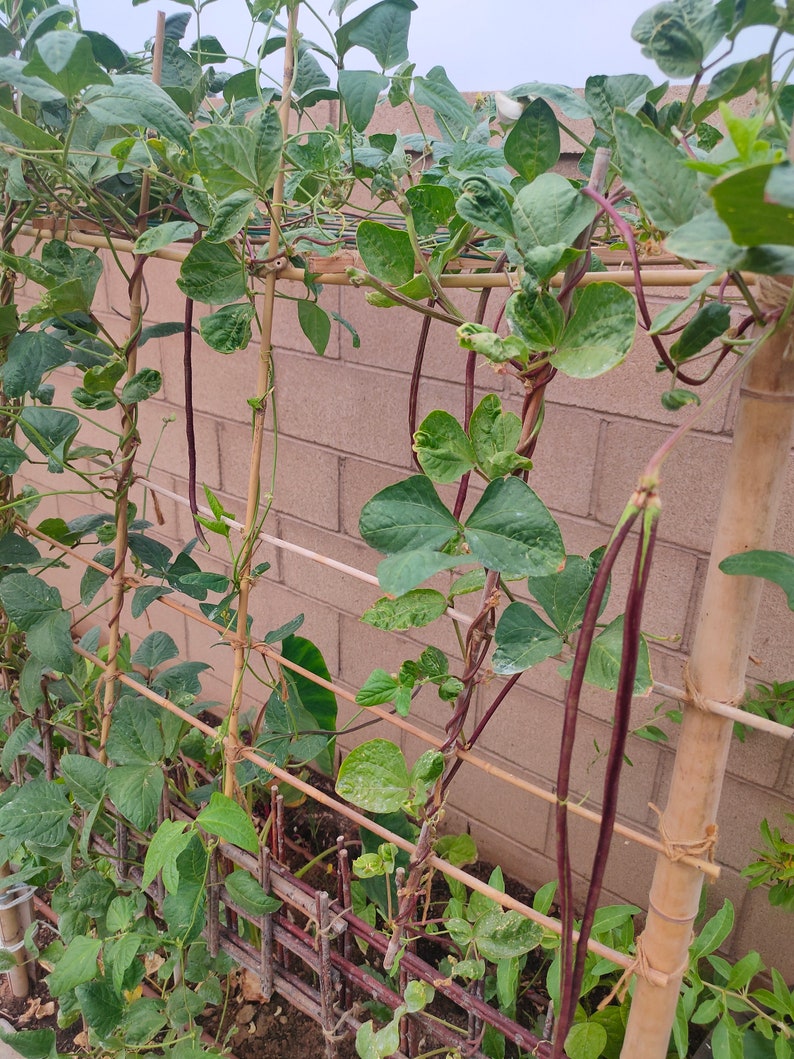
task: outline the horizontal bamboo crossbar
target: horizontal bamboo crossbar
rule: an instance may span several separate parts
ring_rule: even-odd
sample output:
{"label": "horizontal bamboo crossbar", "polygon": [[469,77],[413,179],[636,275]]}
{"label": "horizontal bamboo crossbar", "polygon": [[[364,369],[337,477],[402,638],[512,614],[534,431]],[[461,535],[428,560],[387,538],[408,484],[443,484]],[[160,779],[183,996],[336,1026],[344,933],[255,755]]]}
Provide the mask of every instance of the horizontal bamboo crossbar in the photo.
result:
{"label": "horizontal bamboo crossbar", "polygon": [[[22,226],[21,235],[30,237],[57,236],[77,245],[101,249],[111,249],[118,253],[135,254],[133,240],[115,238],[109,239],[102,235],[70,229],[67,237],[63,229],[59,229],[53,217],[53,224],[47,227],[42,224]],[[642,267],[638,274],[643,287],[689,287],[701,282],[712,270],[675,268]],[[442,287],[481,290],[485,288],[512,288],[515,284],[515,277],[507,273],[466,273],[443,273],[439,278]],[[627,287],[635,286],[635,273],[631,269],[621,270],[610,269],[606,271],[585,272],[577,283],[584,285],[608,280]],[[346,271],[313,272],[312,281],[316,284],[331,286],[351,286],[351,281]],[[173,244],[157,250],[147,256],[182,263],[191,247],[185,244]],[[306,271],[288,265],[278,270],[279,280],[304,283]],[[563,281],[563,273],[552,278],[552,286],[560,286]],[[742,274],[745,281],[751,282],[753,278],[750,274]],[[323,262],[321,257],[315,264]]]}

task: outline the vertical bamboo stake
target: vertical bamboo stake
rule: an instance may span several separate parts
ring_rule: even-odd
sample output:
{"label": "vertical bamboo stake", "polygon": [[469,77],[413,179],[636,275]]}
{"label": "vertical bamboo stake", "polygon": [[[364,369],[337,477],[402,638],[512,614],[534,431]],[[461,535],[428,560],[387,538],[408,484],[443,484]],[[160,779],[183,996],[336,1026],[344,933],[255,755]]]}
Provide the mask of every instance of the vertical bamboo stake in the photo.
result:
{"label": "vertical bamboo stake", "polygon": [[[672,843],[702,841],[716,818],[732,731],[732,722],[696,706],[701,697],[736,704],[743,698],[746,666],[762,587],[761,579],[722,575],[717,566],[728,555],[745,550],[770,548],[794,425],[794,331],[789,320],[756,353],[745,375],[740,397],[732,450],[689,667],[687,700],[664,821],[665,832]],[[693,923],[697,913],[703,876],[697,869],[659,854],[649,899],[649,909],[642,949],[648,966],[673,976],[667,987],[652,985],[638,976],[622,1053],[625,1058],[662,1059],[667,1055],[681,978],[686,968]],[[789,284],[772,282],[784,298],[791,291]],[[759,303],[768,302],[769,284],[760,288]]]}
{"label": "vertical bamboo stake", "polygon": [[[239,641],[235,648],[234,669],[227,733],[224,792],[229,798],[234,795],[236,755],[239,743],[239,714],[242,702],[244,672],[247,664],[247,621],[249,610],[251,560],[256,541],[260,495],[260,472],[268,394],[271,380],[273,315],[278,272],[274,269],[267,273],[265,280],[257,386],[257,406],[253,415],[253,430],[243,542],[244,554],[240,569],[240,589],[238,602],[237,633]],[[295,49],[297,37],[297,5],[290,7],[287,29],[282,93],[279,114],[284,139],[288,134],[292,85],[295,71]],[[283,165],[275,179],[270,213],[271,225],[268,246],[268,257],[272,262],[278,255],[285,175]]]}
{"label": "vertical bamboo stake", "polygon": [[[3,947],[12,951],[17,965],[7,972],[7,979],[11,988],[12,995],[19,998],[29,996],[30,983],[27,969],[25,965],[27,954],[23,947],[16,948],[22,941],[24,937],[24,929],[20,919],[18,907],[0,908],[0,935],[3,941]],[[6,878],[11,874],[8,864],[0,864],[0,879]]]}
{"label": "vertical bamboo stake", "polygon": [[[109,625],[108,661],[106,670],[100,743],[100,759],[104,764],[107,760],[106,747],[117,690],[118,657],[121,641],[121,618],[124,606],[125,580],[125,568],[128,545],[129,490],[133,480],[134,463],[138,445],[136,416],[134,406],[122,405],[122,456],[116,489],[114,562],[111,575],[111,603],[112,609]],[[129,289],[130,303],[130,323],[127,347],[127,378],[132,378],[137,370],[137,349],[142,321],[142,298],[143,268],[147,257],[136,257]],[[162,79],[162,66],[165,35],[165,12],[158,12],[153,53],[152,79],[157,85]],[[146,229],[151,180],[147,173],[141,178],[141,192],[137,227],[139,235]]]}

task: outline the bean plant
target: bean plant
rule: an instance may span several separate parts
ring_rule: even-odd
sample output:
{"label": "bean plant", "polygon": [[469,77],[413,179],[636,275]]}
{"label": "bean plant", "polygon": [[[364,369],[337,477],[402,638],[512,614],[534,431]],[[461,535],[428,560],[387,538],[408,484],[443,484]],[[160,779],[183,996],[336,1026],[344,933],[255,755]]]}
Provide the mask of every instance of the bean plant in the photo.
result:
{"label": "bean plant", "polygon": [[[265,707],[249,720],[247,740],[278,767],[331,769],[337,718],[335,697],[290,667],[330,677],[317,646],[298,634],[303,616],[274,631],[254,628],[248,594],[268,569],[255,555],[271,499],[257,480],[240,544],[220,498],[197,481],[191,386],[194,331],[223,356],[260,341],[262,374],[247,406],[255,445],[267,421],[276,429],[279,394],[270,331],[279,271],[299,268],[306,282],[294,312],[319,357],[326,351],[333,319],[359,341],[354,322],[325,311],[311,261],[354,242],[359,261],[348,281],[385,313],[421,316],[406,430],[417,472],[381,490],[362,509],[359,533],[379,554],[380,596],[362,617],[371,627],[402,632],[452,617],[461,647],[455,660],[431,644],[393,673],[376,667],[356,696],[362,710],[385,706],[406,717],[417,695],[437,697],[444,743],[411,763],[388,738],[366,741],[344,757],[335,783],[339,795],[412,840],[415,852],[403,862],[363,834],[358,870],[390,939],[385,972],[426,927],[430,855],[451,848],[439,829],[463,750],[473,748],[524,671],[555,658],[568,680],[557,790],[558,889],[562,934],[553,959],[554,1055],[616,1055],[623,1015],[591,1012],[579,1003],[610,970],[588,957],[587,938],[608,930],[598,904],[634,697],[653,683],[641,616],[661,507],[659,483],[663,460],[791,309],[770,306],[746,284],[747,271],[774,278],[794,274],[793,175],[787,153],[794,100],[787,49],[794,18],[785,5],[684,0],[656,5],[638,20],[632,34],[666,78],[687,79],[689,90],[671,102],[667,82],[640,75],[589,77],[582,95],[563,85],[527,82],[496,98],[461,96],[440,66],[418,74],[406,48],[412,3],[382,0],[350,14],[350,0],[336,0],[319,44],[298,33],[299,0],[245,1],[258,54],[230,74],[223,44],[200,31],[201,0],[167,20],[160,51],[132,53],[81,25],[76,7],[39,0],[1,0],[0,127],[4,211],[0,235],[0,471],[0,602],[3,608],[3,772],[15,781],[0,797],[0,860],[16,865],[14,879],[53,885],[61,938],[44,953],[64,1021],[83,1015],[96,1052],[160,1050],[179,1059],[200,1049],[195,1020],[207,1002],[220,1002],[226,963],[203,942],[207,875],[220,839],[256,853],[263,839],[254,810],[264,773],[238,757],[243,676],[266,685]],[[642,472],[611,537],[590,555],[569,554],[555,518],[530,484],[548,391],[559,373],[587,385],[630,355],[638,327],[649,335],[668,385],[661,402],[683,412],[682,424]],[[174,556],[134,500],[142,440],[139,407],[162,388],[160,372],[142,365],[147,341],[182,335],[190,503],[197,537]],[[448,970],[513,1012],[520,963],[543,939],[531,923],[452,886],[442,932],[457,953]],[[584,683],[615,693],[614,724],[602,799],[603,817],[576,946],[567,803],[578,707]],[[217,735],[189,728],[189,716],[203,710],[199,660],[179,661],[171,637],[154,630],[133,652],[122,623],[186,597],[235,651],[235,687]],[[790,1055],[792,1008],[776,978],[774,995],[749,994],[758,961],[733,969],[712,958],[717,984],[699,978],[697,960],[713,951],[701,938],[681,1009],[704,1023],[718,1019],[715,1054],[735,1055],[736,1007],[777,1006],[778,1020],[757,1019],[776,1036],[776,1059]],[[452,327],[460,352],[463,409],[418,415],[424,354],[433,328]],[[707,266],[687,295],[652,317],[641,278],[640,256],[662,244],[686,266]],[[145,290],[151,259],[178,241],[186,249],[177,284],[185,299],[183,319],[147,325]],[[466,312],[443,277],[463,270],[511,276],[510,294],[494,310],[485,285],[475,314]],[[116,269],[130,290],[129,319],[112,328],[94,307],[104,269]],[[361,1055],[388,1054],[400,1017],[430,1004],[430,992],[412,988],[396,1020],[360,1033]],[[224,880],[233,902],[259,916],[278,907],[251,874],[235,871]],[[65,607],[48,574],[64,561],[87,555],[79,612]],[[584,118],[592,127],[574,180],[555,172],[568,123]],[[602,624],[613,568],[625,546],[635,553],[623,614]],[[757,25],[770,28],[769,51],[741,63],[729,61],[735,39]],[[410,106],[418,132],[370,132],[377,110]],[[92,512],[69,520],[36,511],[58,495],[84,497]],[[789,559],[767,555],[740,570],[789,584]],[[209,538],[227,550],[226,574],[204,571],[195,557]],[[518,415],[493,391],[474,399],[484,368],[505,381]],[[602,260],[618,251],[632,267],[633,290],[609,277]],[[46,467],[53,484],[44,491],[23,483],[27,466]],[[155,955],[160,993],[146,998],[138,989]],[[86,617],[110,600],[108,625],[84,632]],[[319,128],[312,107],[333,100],[337,120]],[[629,948],[634,935],[625,909],[611,927]],[[481,1043],[487,1055],[502,1057],[505,1040],[490,1032]],[[477,692],[491,696],[478,725],[469,716]],[[729,104],[754,92],[753,113],[740,117]],[[190,822],[171,812],[174,802],[202,806]],[[145,694],[153,691],[183,713],[159,711]],[[679,1024],[674,1041],[682,1058],[688,1045]],[[457,605],[475,598],[466,624]],[[191,15],[198,39],[184,46]],[[132,246],[132,266],[115,247]],[[507,679],[489,693],[492,673]]]}

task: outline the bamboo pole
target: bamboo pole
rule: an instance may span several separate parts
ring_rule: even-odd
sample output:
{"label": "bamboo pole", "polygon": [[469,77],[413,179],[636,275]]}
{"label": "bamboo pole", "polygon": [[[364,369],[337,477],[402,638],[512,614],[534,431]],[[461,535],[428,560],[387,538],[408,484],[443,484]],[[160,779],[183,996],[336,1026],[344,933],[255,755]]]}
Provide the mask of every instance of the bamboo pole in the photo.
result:
{"label": "bamboo pole", "polygon": [[[761,579],[723,575],[717,567],[727,555],[752,549],[770,548],[794,426],[794,332],[788,321],[760,347],[747,369],[741,391],[729,465],[690,663],[682,729],[663,824],[670,843],[701,843],[716,819],[732,731],[732,720],[702,708],[704,698],[734,705],[743,698],[747,663],[762,586]],[[667,1055],[681,979],[687,966],[692,926],[698,910],[702,876],[689,866],[660,854],[650,892],[647,924],[642,939],[642,957],[647,966],[670,977],[666,987],[654,986],[639,974],[621,1055],[627,1059],[662,1059]],[[787,284],[766,281],[758,290],[761,307],[769,307],[769,289],[774,285],[777,305],[791,293],[790,279]]]}
{"label": "bamboo pole", "polygon": [[[13,996],[19,998],[29,996],[30,984],[26,963],[27,954],[22,945],[25,931],[20,918],[18,906],[14,905],[7,907],[0,906],[0,938],[2,938],[2,948],[13,953],[16,963],[6,974]],[[11,874],[8,863],[0,864],[0,883]]]}
{"label": "bamboo pole", "polygon": [[[227,797],[233,797],[235,789],[235,770],[239,749],[239,714],[242,703],[244,676],[248,659],[247,630],[251,581],[250,575],[253,553],[258,542],[260,494],[260,473],[268,399],[272,375],[272,330],[278,271],[274,269],[266,274],[264,294],[255,409],[253,417],[253,434],[250,458],[246,513],[243,534],[243,556],[240,565],[240,583],[237,612],[237,631],[239,643],[235,647],[234,671],[228,718],[224,791]],[[295,57],[297,42],[297,4],[289,10],[286,35],[284,68],[279,116],[284,139],[288,134],[292,87],[295,74]],[[271,228],[268,246],[268,259],[275,262],[281,240],[280,223],[284,194],[285,170],[282,164],[275,180],[271,205]]]}

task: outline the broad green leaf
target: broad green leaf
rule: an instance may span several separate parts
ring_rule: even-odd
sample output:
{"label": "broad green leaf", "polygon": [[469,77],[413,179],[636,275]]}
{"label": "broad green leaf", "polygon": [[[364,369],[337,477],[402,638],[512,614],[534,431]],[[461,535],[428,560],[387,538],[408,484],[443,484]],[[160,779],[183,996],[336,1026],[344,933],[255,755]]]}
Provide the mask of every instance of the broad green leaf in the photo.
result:
{"label": "broad green leaf", "polygon": [[57,849],[68,833],[72,812],[72,808],[65,795],[62,785],[39,777],[15,791],[12,798],[0,807],[0,834],[19,844],[27,841]]}
{"label": "broad green leaf", "polygon": [[25,76],[42,78],[69,99],[78,95],[83,89],[93,85],[112,85],[110,77],[95,62],[90,41],[86,35],[66,30],[53,30],[37,38],[32,57],[24,69]]}
{"label": "broad green leaf", "polygon": [[450,81],[442,67],[436,66],[429,71],[426,77],[414,77],[414,97],[417,104],[430,107],[433,111],[438,125],[447,140],[452,141],[465,138],[465,133],[474,129],[477,124],[477,120],[470,106]]}
{"label": "broad green leaf", "polygon": [[414,627],[421,627],[431,623],[445,612],[447,605],[446,597],[437,591],[428,589],[414,589],[396,598],[382,597],[362,615],[361,621],[384,630],[402,630]]}
{"label": "broad green leaf", "polygon": [[393,700],[400,685],[396,679],[384,670],[376,668],[370,675],[362,686],[356,696],[356,703],[365,707],[384,704]]}
{"label": "broad green leaf", "polygon": [[564,178],[558,174],[544,173],[519,192],[513,204],[512,215],[519,248],[525,253],[537,247],[571,246],[579,234],[595,217],[596,205],[577,190]]}
{"label": "broad green leaf", "polygon": [[[568,555],[563,569],[543,578],[530,577],[528,584],[529,590],[559,631],[566,636],[575,631],[581,623],[595,575],[605,550],[600,547],[587,558],[575,555]],[[599,609],[599,617],[609,600],[609,586],[608,584]]]}
{"label": "broad green leaf", "polygon": [[509,575],[524,576],[544,576],[555,571],[564,560],[565,555],[559,527],[545,506],[531,489],[519,478],[496,479],[488,485],[465,525],[465,538],[474,559],[490,569],[499,570]]}
{"label": "broad green leaf", "polygon": [[164,632],[158,630],[151,633],[145,638],[132,656],[131,660],[134,665],[140,666],[144,669],[153,670],[165,662],[178,657],[179,651],[175,642],[171,636]]}
{"label": "broad green leaf", "polygon": [[613,116],[617,110],[626,110],[634,114],[644,105],[653,86],[651,79],[645,75],[634,74],[616,75],[617,76],[595,75],[587,77],[585,84],[585,99],[592,113],[595,125],[609,135],[613,130]]}
{"label": "broad green leaf", "polygon": [[614,125],[622,162],[622,178],[627,187],[635,193],[642,208],[654,225],[666,233],[692,219],[703,201],[698,185],[697,174],[687,166],[687,156],[657,131],[623,110],[614,114]]}
{"label": "broad green leaf", "polygon": [[593,116],[590,107],[584,99],[570,87],[562,85],[540,82],[527,82],[513,88],[505,94],[511,99],[522,99],[542,97],[558,107],[563,114],[570,118],[581,119],[587,119]]}
{"label": "broad green leaf", "polygon": [[0,756],[0,768],[5,775],[10,778],[12,765],[24,751],[28,743],[38,735],[32,719],[25,717],[7,737]]}
{"label": "broad green leaf", "polygon": [[186,296],[202,303],[222,305],[239,300],[245,296],[247,288],[245,273],[242,263],[226,244],[215,244],[202,240],[191,248],[182,265],[177,285]]}
{"label": "broad green leaf", "polygon": [[247,348],[252,336],[252,322],[256,314],[255,307],[248,302],[224,306],[215,312],[202,318],[199,322],[200,335],[209,347],[221,353],[228,354]]}
{"label": "broad green leaf", "polygon": [[375,739],[359,745],[349,753],[340,766],[335,788],[341,797],[366,811],[380,813],[397,812],[411,796],[409,772],[403,754],[395,744],[385,739]]}
{"label": "broad green leaf", "polygon": [[323,355],[327,347],[331,331],[331,324],[329,315],[316,302],[306,299],[299,299],[297,305],[298,321],[304,334],[309,340],[317,355]]}
{"label": "broad green leaf", "polygon": [[256,189],[258,185],[258,176],[255,166],[255,155],[256,143],[253,131],[246,126],[210,125],[196,130],[191,137],[195,158],[207,191],[218,199],[224,199],[235,191]]}
{"label": "broad green leaf", "polygon": [[[164,749],[162,735],[157,721],[156,708],[143,699],[132,695],[124,695],[113,710],[111,726],[107,744],[107,753],[111,760],[120,765],[154,765],[161,761]],[[154,637],[166,637],[164,633],[152,633]]]}
{"label": "broad green leaf", "polygon": [[190,834],[186,832],[187,823],[183,821],[173,821],[166,818],[151,837],[146,852],[141,887],[145,890],[161,870],[166,892],[175,893],[179,885],[179,875],[176,861],[190,841]]}
{"label": "broad green leaf", "polygon": [[123,998],[115,992],[111,984],[104,977],[86,982],[78,986],[75,991],[78,1010],[90,1028],[102,1039],[110,1036],[118,1025],[124,1012],[125,1003]]}
{"label": "broad green leaf", "polygon": [[100,802],[105,793],[108,771],[107,767],[97,760],[77,754],[63,754],[60,760],[60,769],[71,793],[78,805],[85,810],[91,810]]}
{"label": "broad green leaf", "polygon": [[464,833],[457,835],[445,835],[437,839],[434,845],[434,850],[437,856],[441,857],[456,867],[461,867],[465,865],[474,863],[478,858],[478,852],[476,844],[470,835]]}
{"label": "broad green leaf", "polygon": [[148,228],[143,234],[139,236],[135,243],[134,249],[136,254],[150,254],[179,240],[189,238],[197,231],[197,225],[191,221],[181,220],[166,222],[157,226]]}
{"label": "broad green leaf", "polygon": [[27,646],[30,653],[46,666],[61,673],[72,673],[75,660],[71,632],[72,617],[67,611],[54,611],[38,622],[27,633]]}
{"label": "broad green leaf", "polygon": [[2,107],[0,111],[0,127],[4,128],[24,146],[29,149],[39,151],[53,151],[63,153],[63,143],[43,129],[19,116],[12,110]]}
{"label": "broad green leaf", "polygon": [[336,41],[340,56],[344,56],[351,46],[359,46],[370,52],[377,60],[382,70],[388,70],[408,59],[408,33],[410,25],[410,13],[417,8],[411,0],[382,0],[339,27],[336,33]]}
{"label": "broad green leaf", "polygon": [[690,78],[697,74],[706,58],[719,41],[728,27],[724,24],[722,11],[709,0],[686,0],[676,3],[667,0],[654,6],[638,18],[632,29],[632,38],[641,44],[643,55],[655,61],[665,75],[677,78]]}
{"label": "broad green leaf", "polygon": [[[585,681],[597,687],[612,691],[617,690],[623,647],[623,638],[624,616],[620,615],[609,624],[593,641],[585,672]],[[641,637],[633,690],[634,695],[646,695],[652,686],[649,654],[645,638]],[[572,661],[559,669],[562,676],[569,677],[572,667]]]}
{"label": "broad green leaf", "polygon": [[78,430],[80,423],[78,417],[70,413],[53,408],[37,406],[26,406],[21,411],[18,421],[21,431],[38,450],[48,457],[48,468],[51,473],[62,473],[67,457],[68,449]]}
{"label": "broad green leaf", "polygon": [[679,257],[695,261],[704,261],[726,270],[740,267],[745,259],[745,251],[733,242],[729,228],[721,219],[714,210],[708,210],[697,215],[669,235],[664,242],[668,250]]}
{"label": "broad green leaf", "polygon": [[149,829],[156,819],[164,786],[164,774],[161,765],[130,764],[132,765],[119,765],[109,771],[107,788],[109,797],[120,813],[124,816],[136,827],[142,830]]}
{"label": "broad green leaf", "polygon": [[130,74],[112,75],[112,86],[99,85],[88,90],[83,97],[83,103],[86,109],[96,121],[103,125],[113,126],[118,125],[156,130],[161,137],[171,141],[188,150],[192,128],[188,119],[163,89],[146,77]]}
{"label": "broad green leaf", "polygon": [[259,849],[259,839],[250,818],[243,808],[234,800],[219,792],[213,792],[210,797],[210,803],[197,815],[196,824],[204,830],[228,842],[252,853],[257,853]]}
{"label": "broad green leaf", "polygon": [[560,141],[559,128],[553,110],[543,98],[536,98],[525,108],[520,117],[509,133],[504,144],[504,152],[507,163],[513,167],[520,176],[530,183],[539,175],[549,170],[557,163],[560,153]]}
{"label": "broad green leaf", "polygon": [[448,161],[449,173],[461,180],[470,177],[475,174],[480,175],[488,169],[504,169],[506,164],[504,152],[501,148],[495,147],[488,144],[460,140],[455,143]]}
{"label": "broad green leaf", "polygon": [[612,282],[600,282],[586,286],[577,301],[574,314],[569,320],[556,351],[551,357],[553,365],[565,374],[575,378],[592,378],[611,370],[623,361],[633,344],[636,324],[636,312],[634,298],[628,290]]}
{"label": "broad green leaf", "polygon": [[490,909],[475,922],[474,929],[474,940],[480,955],[487,959],[496,961],[521,956],[535,948],[539,945],[544,932],[541,927],[514,910],[504,911],[497,907]]}
{"label": "broad green leaf", "polygon": [[103,949],[103,965],[106,975],[109,975],[114,991],[118,994],[122,993],[127,973],[135,960],[142,942],[141,936],[133,933],[127,933],[119,937],[105,941]]}
{"label": "broad green leaf", "polygon": [[559,653],[564,645],[560,635],[548,625],[527,605],[521,602],[515,602],[510,604],[500,617],[495,633],[496,650],[492,662],[494,671],[500,675],[521,672]]}
{"label": "broad green leaf", "polygon": [[594,1022],[589,1021],[575,1022],[569,1031],[565,1041],[565,1053],[572,1059],[596,1059],[603,1054],[603,1051],[607,1044],[608,1036],[604,1027]]}
{"label": "broad green leaf", "polygon": [[471,442],[455,417],[443,410],[434,410],[424,419],[415,433],[413,447],[422,468],[431,480],[440,483],[448,483],[458,481],[461,476],[476,466],[476,457]]}
{"label": "broad green leaf", "polygon": [[449,555],[424,548],[397,553],[378,564],[377,574],[382,590],[392,595],[399,596],[410,591],[429,578],[442,571],[452,569],[458,565],[470,563],[471,559],[466,555]]}
{"label": "broad green leaf", "polygon": [[786,594],[790,610],[794,610],[794,556],[784,552],[761,550],[752,550],[733,555],[726,558],[719,565],[720,570],[726,574],[760,577],[780,586]]}
{"label": "broad green leaf", "polygon": [[0,438],[0,474],[7,475],[13,475],[18,471],[23,462],[27,462],[28,458],[23,450],[16,445],[8,438]]}
{"label": "broad green leaf", "polygon": [[359,132],[364,132],[372,119],[380,94],[389,86],[389,78],[374,71],[348,70],[340,70],[338,80],[338,87],[351,125]]}
{"label": "broad green leaf", "polygon": [[669,411],[676,411],[689,405],[694,405],[699,406],[701,402],[699,397],[695,392],[680,388],[676,388],[663,392],[660,396],[662,407]]}
{"label": "broad green leaf", "polygon": [[[24,1030],[7,1032],[0,1028],[0,1041],[9,1046],[10,1050],[26,1059],[57,1059],[55,1029]],[[10,953],[12,966],[16,966],[16,958]]]}
{"label": "broad green leaf", "polygon": [[222,243],[234,238],[249,221],[255,209],[256,203],[256,198],[253,192],[245,190],[233,192],[219,202],[213,212],[211,223],[204,234],[204,238],[209,242]]}
{"label": "broad green leaf", "polygon": [[[330,733],[335,732],[338,706],[335,695],[329,688],[323,687],[297,671],[287,671],[288,679],[299,699],[302,706],[313,720],[311,727]],[[326,662],[319,648],[309,639],[289,633],[282,636],[281,653],[285,659],[330,683],[331,677]],[[331,753],[326,742],[326,749],[320,753],[312,756],[322,771],[330,774],[332,767]]]}
{"label": "broad green leaf", "polygon": [[794,245],[794,221],[791,216],[794,205],[794,165],[788,162],[751,166],[729,174],[715,181],[709,190],[718,214],[728,227],[734,242],[741,246],[756,246],[764,243]]}
{"label": "broad green leaf", "polygon": [[[0,58],[0,80],[13,85],[31,99],[39,103],[64,104],[65,100],[61,92],[39,77],[28,77],[22,72],[26,65],[26,61],[10,56]],[[21,185],[24,189],[24,180]]]}
{"label": "broad green leaf", "polygon": [[150,1043],[167,1024],[167,1019],[162,1010],[162,1001],[158,998],[140,997],[134,1001],[124,1014],[121,1033],[126,1045],[133,1048],[138,1048]]}
{"label": "broad green leaf", "polygon": [[716,302],[708,302],[698,310],[685,327],[676,341],[671,344],[669,352],[671,357],[676,363],[680,363],[697,354],[714,340],[724,333],[730,325],[730,309],[728,305]]}
{"label": "broad green leaf", "polygon": [[0,600],[9,618],[21,629],[27,633],[27,646],[31,653],[44,665],[60,672],[72,672],[74,661],[71,633],[71,619],[69,613],[63,610],[59,591],[30,574],[22,572],[6,576],[0,583]]}
{"label": "broad green leaf", "polygon": [[260,916],[277,911],[282,905],[282,901],[266,893],[258,881],[247,870],[237,869],[225,877],[224,884],[232,900],[250,915]]}
{"label": "broad green leaf", "polygon": [[477,463],[489,479],[503,476],[518,469],[531,469],[531,461],[519,456],[515,451],[521,437],[521,421],[515,413],[502,411],[501,401],[496,394],[487,394],[472,412],[469,428],[469,432]]}
{"label": "broad green leaf", "polygon": [[431,237],[438,228],[448,225],[455,210],[455,196],[450,188],[443,185],[416,184],[406,190],[406,199],[410,205],[417,234],[421,237]]}
{"label": "broad green leaf", "polygon": [[440,751],[433,749],[429,749],[418,758],[410,772],[410,778],[412,786],[425,789],[435,782],[442,775],[444,768],[444,758]]}
{"label": "broad green leaf", "polygon": [[248,127],[253,134],[255,143],[254,166],[256,177],[256,187],[260,197],[266,196],[272,187],[281,164],[283,141],[283,134],[277,108],[272,104],[256,111],[249,121]]}
{"label": "broad green leaf", "polygon": [[554,349],[563,333],[565,322],[565,314],[557,299],[548,291],[539,291],[533,299],[522,291],[518,291],[507,300],[505,313],[512,331],[519,336],[533,352],[546,352]]}
{"label": "broad green leaf", "polygon": [[31,540],[13,532],[6,532],[0,539],[0,566],[24,566],[28,567],[40,565],[42,561],[41,554]]}
{"label": "broad green leaf", "polygon": [[356,233],[356,242],[358,251],[367,270],[378,279],[395,286],[408,282],[414,277],[415,263],[414,254],[409,235],[407,231],[392,228],[379,222],[365,220],[359,224]]}
{"label": "broad green leaf", "polygon": [[102,944],[100,939],[85,937],[75,937],[69,944],[51,973],[47,978],[50,993],[56,997],[95,977],[98,972],[98,957]]}
{"label": "broad green leaf", "polygon": [[146,400],[158,392],[162,386],[162,376],[158,370],[150,368],[144,368],[135,373],[135,375],[124,384],[120,397],[121,401],[126,405],[136,404]]}
{"label": "broad green leaf", "polygon": [[463,219],[491,234],[510,240],[515,238],[511,210],[503,191],[495,182],[487,177],[479,175],[467,177],[461,185],[461,193],[455,204],[457,212]]}
{"label": "broad green leaf", "polygon": [[470,322],[466,322],[458,327],[456,337],[461,348],[472,350],[484,356],[493,363],[504,363],[510,360],[516,361],[523,365],[527,363],[529,355],[529,349],[523,341],[515,335],[509,335],[503,339],[494,332],[487,326]]}
{"label": "broad green leaf", "polygon": [[459,529],[458,523],[443,504],[429,480],[424,476],[417,475],[387,487],[365,504],[360,517],[359,528],[363,540],[371,547],[387,555],[402,551],[420,548],[439,548],[446,544]]}

